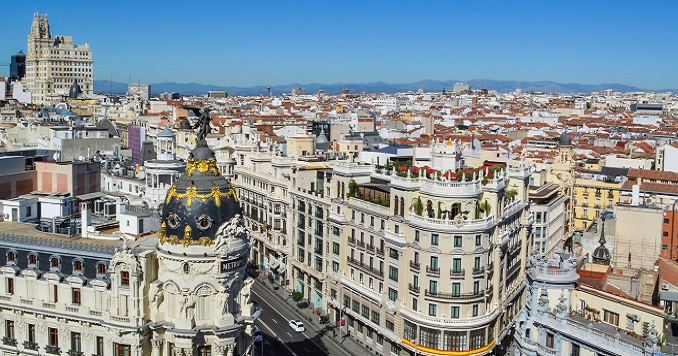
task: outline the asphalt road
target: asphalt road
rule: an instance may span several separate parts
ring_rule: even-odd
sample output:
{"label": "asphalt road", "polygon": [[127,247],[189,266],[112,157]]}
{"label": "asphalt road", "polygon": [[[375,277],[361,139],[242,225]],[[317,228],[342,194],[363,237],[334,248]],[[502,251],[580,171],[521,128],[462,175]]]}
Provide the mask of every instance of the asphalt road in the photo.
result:
{"label": "asphalt road", "polygon": [[[252,300],[260,305],[262,312],[256,323],[264,337],[264,355],[273,355],[278,356],[289,355],[304,356],[347,355],[341,348],[330,340],[326,340],[323,336],[325,329],[318,331],[306,320],[302,320],[297,313],[291,307],[269,291],[258,282],[255,282],[252,289]],[[298,320],[303,322],[306,328],[306,332],[296,332],[288,324],[289,320]],[[261,345],[255,345],[256,356],[261,355]]]}

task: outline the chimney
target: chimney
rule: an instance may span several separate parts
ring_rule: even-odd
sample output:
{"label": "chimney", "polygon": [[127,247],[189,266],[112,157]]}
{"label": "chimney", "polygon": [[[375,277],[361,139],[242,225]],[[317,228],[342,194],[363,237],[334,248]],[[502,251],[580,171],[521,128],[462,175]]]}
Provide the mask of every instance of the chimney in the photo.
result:
{"label": "chimney", "polygon": [[639,201],[640,185],[638,184],[636,184],[632,186],[632,201],[631,205],[633,206],[637,206],[639,205]]}
{"label": "chimney", "polygon": [[81,204],[80,202],[81,214],[81,233],[83,238],[87,238],[88,236],[88,228],[91,224],[91,203],[89,202],[82,202]]}

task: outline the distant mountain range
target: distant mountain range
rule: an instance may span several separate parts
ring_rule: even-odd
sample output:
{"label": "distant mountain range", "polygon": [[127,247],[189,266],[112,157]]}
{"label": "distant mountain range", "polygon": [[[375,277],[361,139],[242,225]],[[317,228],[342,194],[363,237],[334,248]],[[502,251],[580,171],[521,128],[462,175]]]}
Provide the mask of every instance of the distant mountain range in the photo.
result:
{"label": "distant mountain range", "polygon": [[[295,88],[304,88],[309,95],[323,89],[327,94],[338,94],[343,89],[348,89],[350,93],[364,92],[369,93],[392,93],[422,90],[429,92],[439,92],[445,89],[451,91],[458,80],[423,80],[417,82],[402,84],[393,84],[381,82],[361,83],[346,83],[324,84],[317,83],[303,84],[295,83],[284,85],[272,86],[272,95],[289,94]],[[529,90],[550,93],[586,93],[602,91],[608,89],[620,92],[649,91],[678,93],[678,89],[649,90],[617,83],[594,84],[560,83],[549,81],[532,82],[528,81],[502,81],[486,79],[463,81],[469,84],[473,90],[483,88],[490,90],[495,90],[502,93],[512,92],[519,88],[524,93]],[[200,95],[205,94],[210,90],[224,90],[233,95],[252,95],[267,94],[266,86],[237,87],[199,84],[200,83],[185,83],[163,82],[150,84],[153,96],[165,92],[176,92],[191,95]],[[123,94],[127,92],[127,84],[105,80],[94,80],[94,92]]]}

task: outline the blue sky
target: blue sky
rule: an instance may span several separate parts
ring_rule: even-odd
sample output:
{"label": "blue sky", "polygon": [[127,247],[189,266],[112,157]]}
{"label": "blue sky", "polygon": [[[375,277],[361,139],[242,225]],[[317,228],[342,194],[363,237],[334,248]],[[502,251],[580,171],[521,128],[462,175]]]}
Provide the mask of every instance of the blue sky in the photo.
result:
{"label": "blue sky", "polygon": [[[68,1],[5,0],[0,18],[3,28],[0,32],[0,62],[9,61],[12,54],[25,49],[34,11],[48,13],[52,35],[71,35],[78,44],[89,42],[93,50],[95,79],[111,79],[120,82],[156,83],[166,81],[234,86],[279,85],[294,83],[359,83],[370,82],[407,83],[425,79],[446,80],[494,79],[593,84],[617,82],[649,89],[678,88],[678,28],[675,24],[678,1],[543,1],[539,2],[517,1],[224,1]],[[8,75],[8,67],[0,67],[0,75]]]}

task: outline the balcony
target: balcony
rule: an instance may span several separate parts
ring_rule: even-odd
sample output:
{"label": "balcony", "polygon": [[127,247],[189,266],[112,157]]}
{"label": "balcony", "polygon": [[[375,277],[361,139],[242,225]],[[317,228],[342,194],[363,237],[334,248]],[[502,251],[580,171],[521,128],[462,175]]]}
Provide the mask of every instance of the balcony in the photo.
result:
{"label": "balcony", "polygon": [[425,296],[430,297],[441,299],[453,300],[464,299],[469,299],[480,298],[484,296],[484,291],[479,291],[475,293],[471,292],[472,293],[445,293],[441,292],[433,291],[426,289],[425,292]]}
{"label": "balcony", "polygon": [[17,345],[17,341],[15,338],[11,338],[6,336],[2,338],[3,344],[7,346],[11,346],[15,347]]}
{"label": "balcony", "polygon": [[472,271],[473,276],[478,276],[484,274],[485,270],[484,267],[479,267],[477,268],[473,268],[473,273]]}
{"label": "balcony", "polygon": [[384,249],[382,248],[377,248],[375,251],[377,256],[384,257]]}
{"label": "balcony", "polygon": [[411,260],[409,264],[411,269],[414,270],[419,271],[420,269],[420,263],[412,261]]}
{"label": "balcony", "polygon": [[29,341],[24,341],[23,345],[24,347],[24,349],[33,350],[38,350],[39,347],[37,343]]}
{"label": "balcony", "polygon": [[54,354],[59,355],[60,353],[60,348],[57,346],[51,346],[49,345],[45,347],[46,352],[50,354]]}
{"label": "balcony", "polygon": [[367,251],[374,253],[375,249],[375,246],[373,245],[367,245],[366,248]]}
{"label": "balcony", "polygon": [[71,356],[83,356],[84,354],[84,353],[80,351],[70,350],[69,349],[68,355]]}
{"label": "balcony", "polygon": [[429,195],[445,197],[462,197],[469,198],[478,196],[482,191],[482,179],[478,176],[475,180],[467,181],[462,181],[443,179],[442,180],[436,179],[421,178],[421,192]]}
{"label": "balcony", "polygon": [[438,268],[432,268],[428,266],[427,265],[426,272],[427,274],[433,276],[439,276],[440,274],[440,269]]}
{"label": "balcony", "polygon": [[315,253],[321,255],[323,254],[323,252],[322,248],[317,248],[317,246],[314,250]]}
{"label": "balcony", "polygon": [[418,293],[420,292],[420,288],[417,286],[412,285],[414,284],[409,284],[408,287],[411,292]]}
{"label": "balcony", "polygon": [[365,242],[363,241],[357,241],[356,244],[358,247],[359,248],[364,250],[365,248]]}
{"label": "balcony", "polygon": [[457,220],[429,218],[412,213],[409,217],[411,222],[416,225],[426,228],[438,229],[445,232],[460,233],[471,232],[483,232],[493,227],[495,223],[492,215],[479,219]]}
{"label": "balcony", "polygon": [[464,278],[465,276],[465,269],[453,269],[451,270],[450,271],[450,277],[453,278]]}
{"label": "balcony", "polygon": [[355,268],[357,268],[375,277],[383,280],[383,271],[378,270],[366,264],[354,259],[349,257],[347,261],[349,265]]}
{"label": "balcony", "polygon": [[352,237],[349,237],[348,240],[349,245],[355,246],[356,244],[356,239]]}

